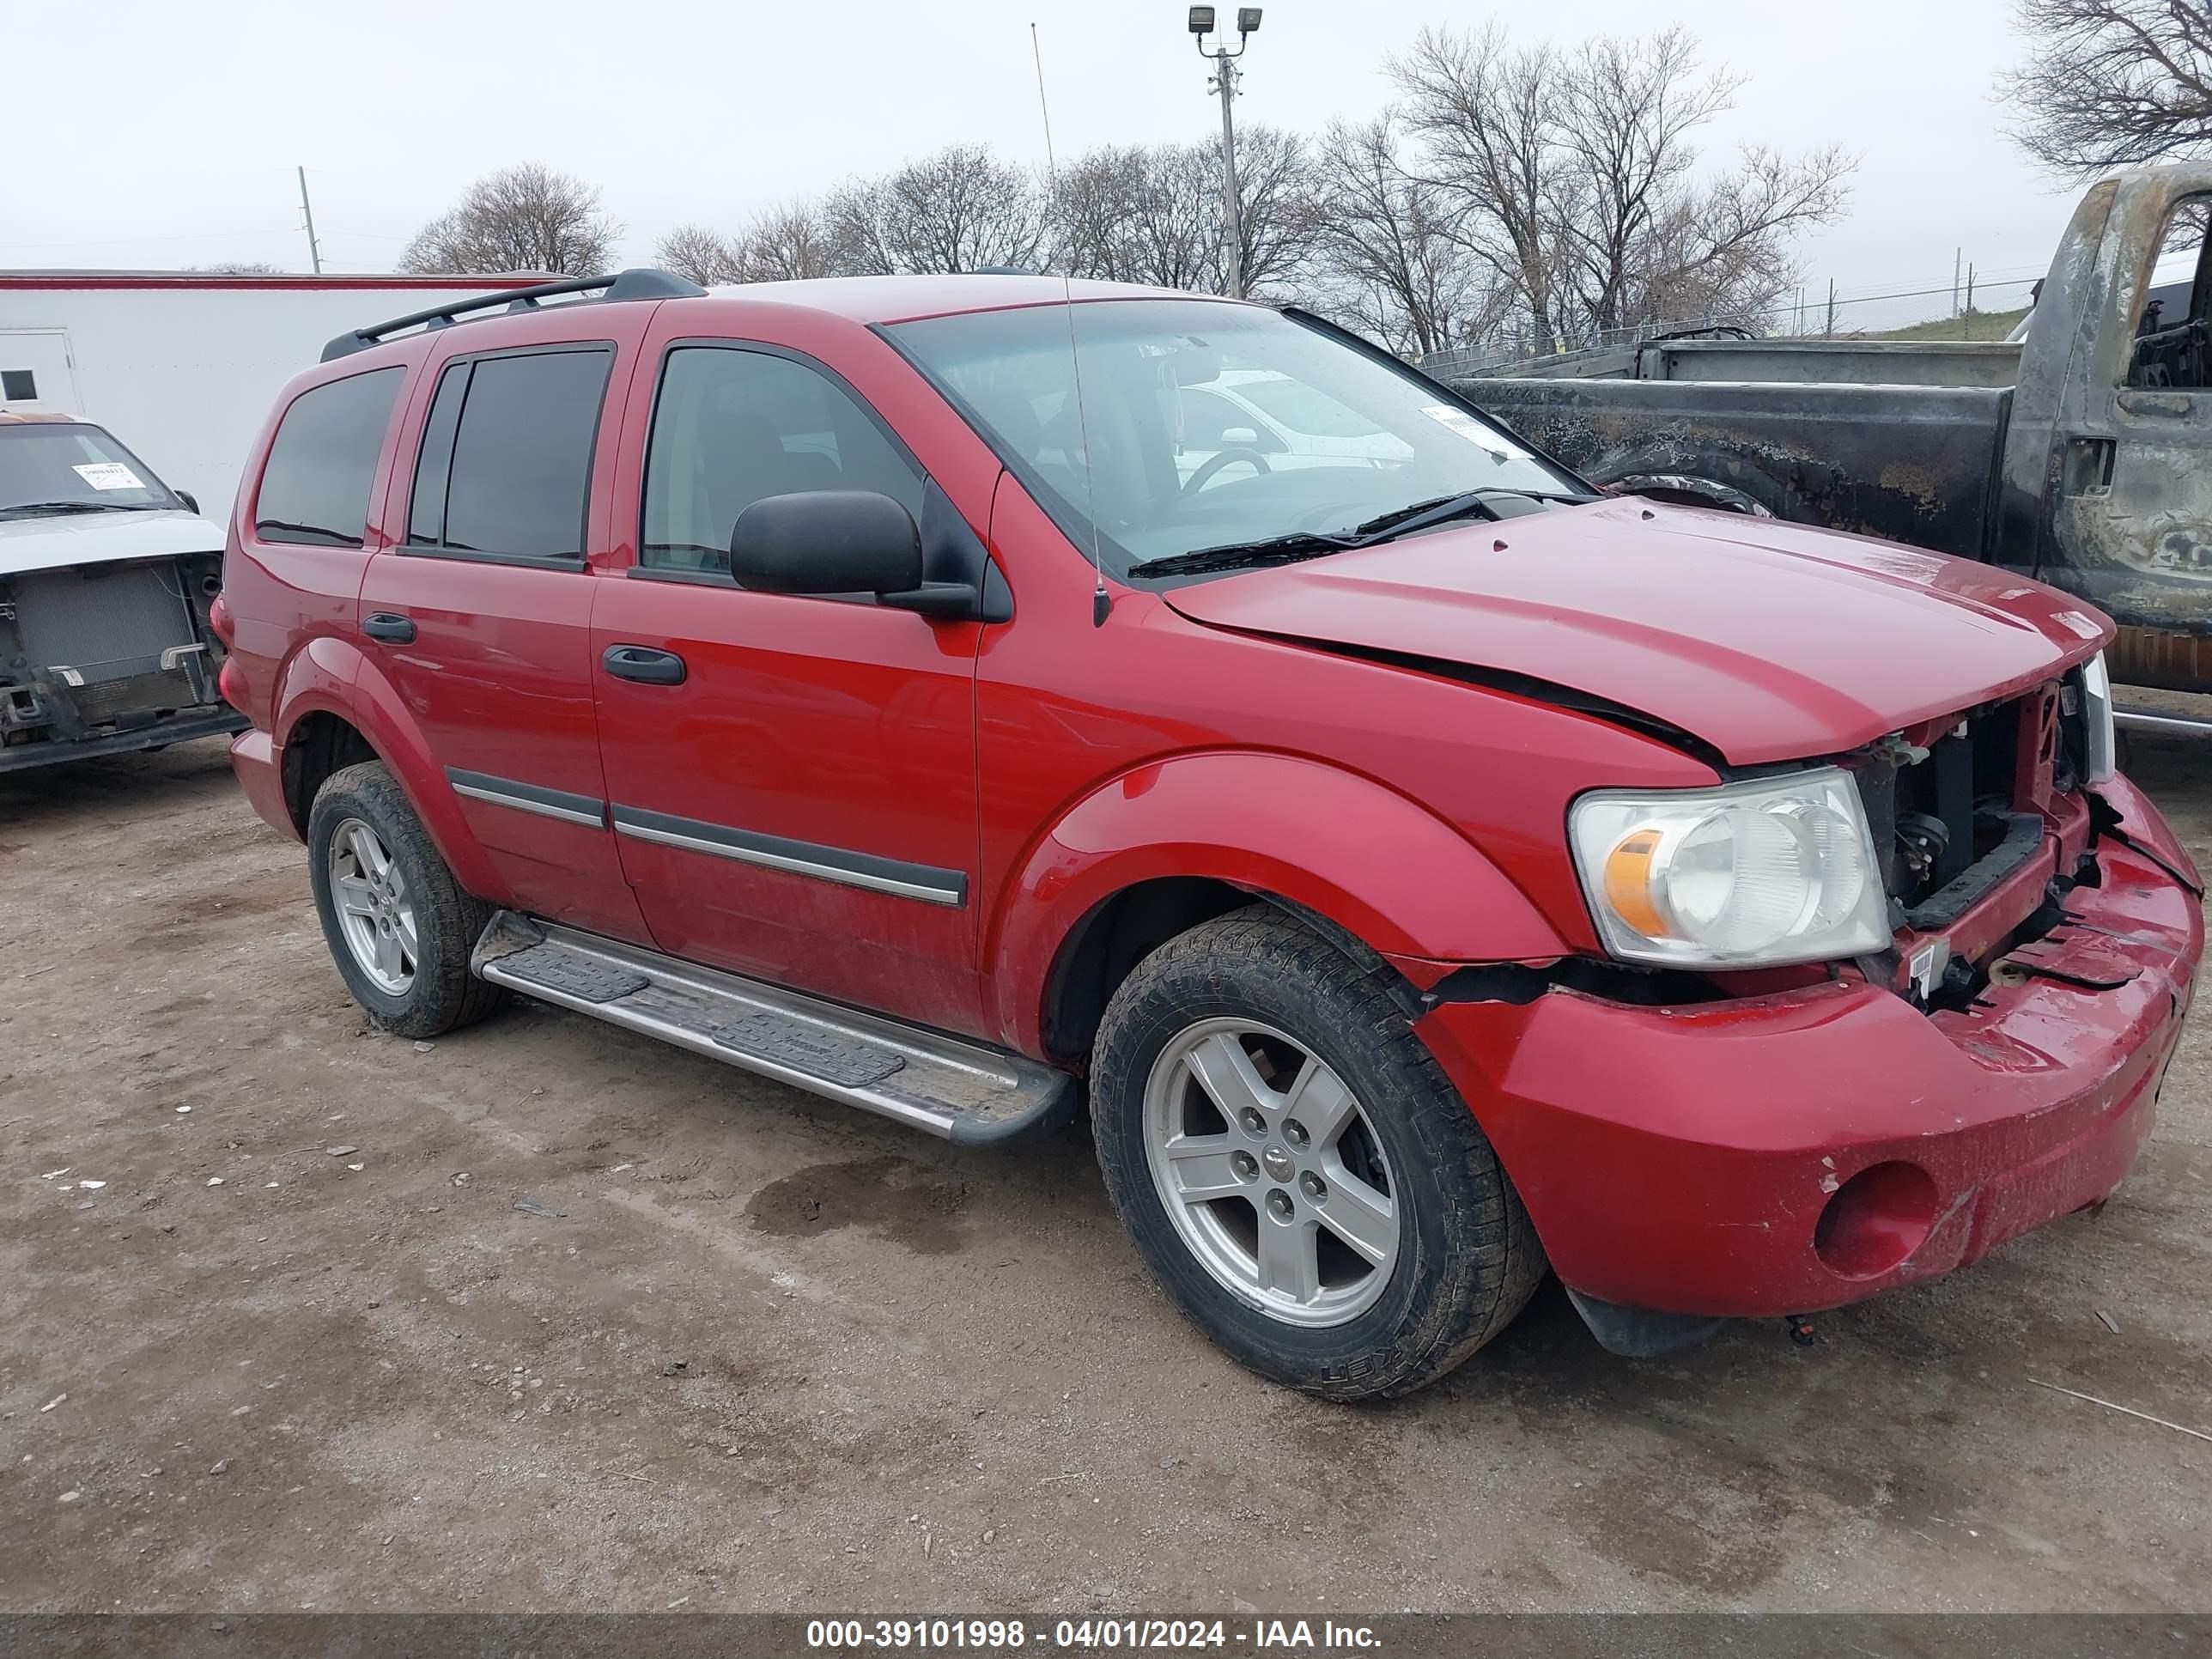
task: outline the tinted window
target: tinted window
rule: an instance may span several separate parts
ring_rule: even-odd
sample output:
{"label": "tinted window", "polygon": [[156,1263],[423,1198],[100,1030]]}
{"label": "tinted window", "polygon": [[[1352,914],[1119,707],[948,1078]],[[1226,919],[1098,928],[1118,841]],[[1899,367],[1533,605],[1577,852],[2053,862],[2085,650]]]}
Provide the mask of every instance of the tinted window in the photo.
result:
{"label": "tinted window", "polygon": [[357,547],[362,541],[373,479],[395,399],[406,371],[394,367],[334,381],[309,390],[296,398],[283,417],[264,468],[256,503],[256,532],[264,540]]}
{"label": "tinted window", "polygon": [[434,545],[442,540],[450,465],[461,406],[467,392],[473,364],[463,362],[446,368],[423,430],[415,480],[410,496],[407,537],[410,544]]}
{"label": "tinted window", "polygon": [[[533,557],[574,558],[582,555],[592,447],[611,360],[611,350],[596,348],[477,359],[469,365],[465,392],[461,394],[446,486],[442,528],[436,544],[457,550]],[[428,455],[424,470],[434,474],[434,461]],[[447,388],[441,382],[439,402],[445,402]]]}
{"label": "tinted window", "polygon": [[890,495],[918,515],[923,487],[921,475],[849,393],[823,373],[781,356],[735,348],[678,348],[666,358],[656,403],[647,459],[641,562],[650,567],[726,572],[732,531],[743,508],[769,495],[823,489],[871,490]]}

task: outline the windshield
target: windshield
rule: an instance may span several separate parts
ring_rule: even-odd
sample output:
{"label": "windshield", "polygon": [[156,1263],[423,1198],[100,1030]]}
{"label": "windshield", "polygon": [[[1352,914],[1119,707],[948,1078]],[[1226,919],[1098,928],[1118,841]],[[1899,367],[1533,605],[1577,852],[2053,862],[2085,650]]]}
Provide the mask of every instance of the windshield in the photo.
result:
{"label": "windshield", "polygon": [[[1267,308],[1206,301],[1113,301],[953,315],[901,325],[887,331],[988,441],[1079,549],[1091,552],[1095,523],[1102,563],[1119,577],[1136,566],[1199,551],[1303,535],[1339,536],[1417,504],[1489,490],[1584,497],[1588,489],[1429,381]],[[1081,409],[1072,392],[1070,312],[1081,372]]]}
{"label": "windshield", "polygon": [[0,424],[0,516],[26,517],[114,509],[179,507],[181,504],[149,469],[100,428],[79,422]]}

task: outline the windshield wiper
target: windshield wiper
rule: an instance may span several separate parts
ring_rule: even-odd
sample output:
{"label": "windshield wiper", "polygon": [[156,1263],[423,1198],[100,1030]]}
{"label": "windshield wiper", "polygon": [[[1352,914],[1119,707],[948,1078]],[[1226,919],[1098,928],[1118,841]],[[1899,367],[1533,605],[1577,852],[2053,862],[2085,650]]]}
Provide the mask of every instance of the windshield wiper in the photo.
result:
{"label": "windshield wiper", "polygon": [[1299,532],[1248,543],[1224,544],[1140,561],[1130,568],[1129,575],[1147,577],[1191,574],[1289,563],[1340,551],[1358,544],[1352,535]]}
{"label": "windshield wiper", "polygon": [[1350,546],[1368,547],[1484,510],[1493,519],[1500,515],[1488,510],[1489,498],[1499,495],[1514,495],[1561,504],[1581,505],[1594,498],[1492,485],[1416,503],[1376,517],[1356,527]]}
{"label": "windshield wiper", "polygon": [[143,504],[134,504],[76,500],[18,503],[0,508],[0,517],[61,515],[70,514],[118,511],[143,510]]}
{"label": "windshield wiper", "polygon": [[1594,497],[1492,486],[1421,501],[1386,512],[1340,532],[1298,532],[1248,543],[1226,544],[1142,561],[1130,568],[1132,576],[1173,576],[1291,563],[1340,551],[1372,546],[1481,511],[1498,518],[1488,507],[1489,497],[1509,495],[1567,505],[1584,505]]}

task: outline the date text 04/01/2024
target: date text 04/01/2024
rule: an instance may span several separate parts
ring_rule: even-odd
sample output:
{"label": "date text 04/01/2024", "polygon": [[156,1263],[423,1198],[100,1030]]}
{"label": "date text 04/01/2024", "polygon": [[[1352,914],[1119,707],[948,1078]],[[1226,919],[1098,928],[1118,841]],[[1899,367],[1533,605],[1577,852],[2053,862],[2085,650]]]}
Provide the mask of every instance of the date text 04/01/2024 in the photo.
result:
{"label": "date text 04/01/2024", "polygon": [[1228,1648],[1235,1644],[1255,1651],[1309,1650],[1370,1650],[1379,1644],[1370,1626],[1324,1620],[1261,1619],[1240,1626],[1221,1620],[1118,1619],[1062,1620],[1033,1629],[1023,1620],[935,1619],[914,1620],[810,1620],[805,1641],[809,1650],[945,1650],[991,1652],[1034,1646],[1092,1651]]}

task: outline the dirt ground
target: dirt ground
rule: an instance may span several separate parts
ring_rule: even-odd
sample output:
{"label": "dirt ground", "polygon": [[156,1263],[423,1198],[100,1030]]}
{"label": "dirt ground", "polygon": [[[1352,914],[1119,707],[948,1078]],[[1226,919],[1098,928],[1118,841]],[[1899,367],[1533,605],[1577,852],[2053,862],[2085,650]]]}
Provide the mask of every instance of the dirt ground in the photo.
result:
{"label": "dirt ground", "polygon": [[[371,1034],[330,965],[310,908],[302,851],[258,823],[213,742],[0,781],[0,1609],[1027,1609],[1062,1613],[1705,1608],[2202,1610],[2212,1606],[2212,1444],[2034,1385],[2033,1377],[2212,1431],[2212,1029],[2202,1014],[2167,1081],[2161,1121],[2133,1180],[2100,1217],[2059,1223],[1950,1279],[1820,1320],[1820,1346],[1794,1349],[1777,1321],[1658,1363],[1609,1358],[1549,1285],[1511,1331],[1441,1387],[1390,1407],[1342,1409],[1261,1383],[1222,1358],[1154,1291],[1109,1212],[1082,1137],[972,1153],[568,1014],[527,1006],[431,1046]],[[2212,866],[2212,750],[2138,736],[2132,766]]]}

